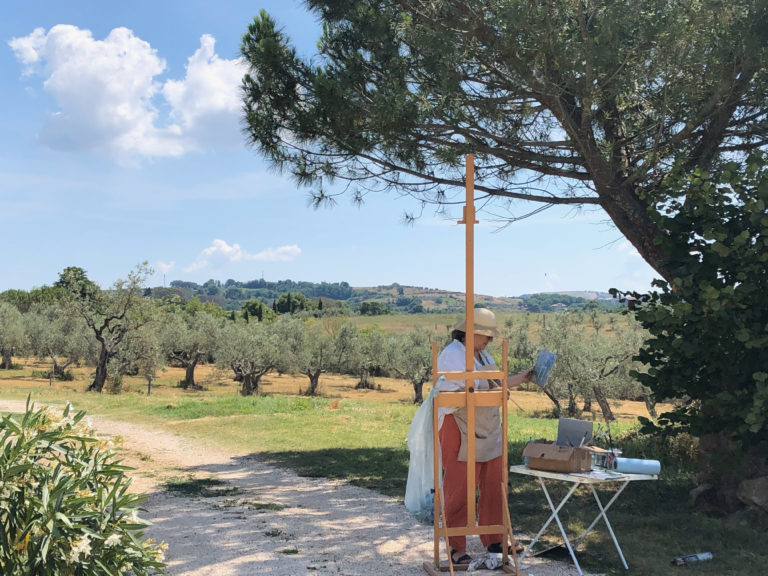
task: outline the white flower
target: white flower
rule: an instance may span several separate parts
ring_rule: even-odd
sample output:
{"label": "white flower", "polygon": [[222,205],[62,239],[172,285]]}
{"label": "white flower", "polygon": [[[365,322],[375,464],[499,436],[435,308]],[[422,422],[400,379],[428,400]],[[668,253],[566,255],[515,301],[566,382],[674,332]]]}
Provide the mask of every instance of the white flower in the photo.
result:
{"label": "white flower", "polygon": [[86,558],[90,555],[91,549],[90,540],[90,536],[86,534],[81,539],[74,542],[69,555],[68,560],[73,563],[80,562],[80,558],[82,555],[84,560]]}
{"label": "white flower", "polygon": [[121,538],[119,534],[116,533],[111,535],[105,540],[104,545],[105,548],[110,548],[117,545],[121,543]]}

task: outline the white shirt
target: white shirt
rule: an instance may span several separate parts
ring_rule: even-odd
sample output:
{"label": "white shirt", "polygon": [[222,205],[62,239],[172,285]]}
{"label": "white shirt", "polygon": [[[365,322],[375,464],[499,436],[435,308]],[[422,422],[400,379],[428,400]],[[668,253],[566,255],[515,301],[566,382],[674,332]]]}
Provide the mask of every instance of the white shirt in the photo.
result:
{"label": "white shirt", "polygon": [[[464,372],[466,368],[466,349],[464,343],[454,339],[449,345],[444,348],[438,358],[437,365],[438,372]],[[497,370],[494,360],[486,350],[480,350],[481,362],[474,358],[474,370]],[[465,380],[446,380],[439,381],[439,391],[444,392],[463,391],[465,387]],[[458,407],[440,407],[438,413],[438,427],[442,426],[445,415],[456,411]],[[475,390],[486,390],[490,389],[487,379],[475,379]]]}

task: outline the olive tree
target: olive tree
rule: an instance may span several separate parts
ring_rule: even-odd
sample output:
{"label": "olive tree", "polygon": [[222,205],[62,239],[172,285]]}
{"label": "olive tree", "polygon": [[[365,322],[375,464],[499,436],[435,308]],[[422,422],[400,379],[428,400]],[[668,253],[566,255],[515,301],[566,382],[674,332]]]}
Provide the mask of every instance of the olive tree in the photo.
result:
{"label": "olive tree", "polygon": [[322,321],[312,318],[302,319],[283,316],[273,325],[273,329],[278,334],[281,345],[281,362],[285,363],[285,370],[292,372],[296,371],[308,377],[309,382],[305,394],[309,396],[317,395],[322,373],[334,368],[337,357],[334,336],[325,329]]}
{"label": "olive tree", "polygon": [[107,379],[109,362],[118,352],[120,344],[126,336],[151,320],[152,303],[142,297],[144,283],[151,274],[151,269],[143,262],[124,279],[117,280],[109,290],[103,290],[88,278],[83,269],[75,267],[66,268],[55,285],[63,292],[62,301],[71,313],[83,319],[97,341],[99,346],[94,379],[86,390],[101,392]]}
{"label": "olive tree", "polygon": [[26,339],[23,316],[20,311],[13,305],[6,302],[0,302],[0,369],[12,369],[12,357],[15,351],[25,345]]}
{"label": "olive tree", "polygon": [[[544,392],[554,404],[554,412],[559,416],[563,411],[569,416],[579,416],[582,411],[592,411],[592,400],[597,401],[606,423],[615,419],[608,399],[642,396],[647,390],[630,377],[630,371],[639,368],[634,360],[646,335],[632,319],[620,326],[616,325],[613,331],[596,330],[591,322],[585,326],[579,319],[579,314],[561,312],[551,316],[546,327],[541,332],[542,346],[557,354],[557,360],[544,388]],[[564,411],[560,400],[566,398],[568,403]],[[576,405],[580,398],[584,403],[581,409]]]}
{"label": "olive tree", "polygon": [[90,352],[89,334],[86,325],[81,318],[70,315],[58,304],[50,305],[42,305],[34,304],[25,316],[25,325],[31,351],[40,358],[48,359],[51,363],[49,378],[51,382],[55,378],[63,378],[68,367],[77,363]]}
{"label": "olive tree", "polygon": [[215,354],[217,364],[233,371],[235,379],[241,383],[240,395],[249,396],[258,393],[261,378],[277,367],[281,363],[282,353],[282,343],[270,324],[257,322],[248,323],[234,322],[229,322],[224,325]]}
{"label": "olive tree", "polygon": [[432,343],[435,337],[433,333],[420,329],[414,329],[405,333],[390,336],[387,343],[387,367],[390,372],[406,380],[411,384],[414,393],[413,398],[414,404],[419,404],[423,402],[423,384],[430,380],[432,373]]}
{"label": "olive tree", "polygon": [[196,313],[182,312],[164,314],[162,324],[158,330],[164,351],[169,361],[181,365],[185,370],[185,376],[181,384],[184,389],[199,387],[195,381],[194,373],[198,364],[205,361],[214,354],[224,321],[200,310]]}

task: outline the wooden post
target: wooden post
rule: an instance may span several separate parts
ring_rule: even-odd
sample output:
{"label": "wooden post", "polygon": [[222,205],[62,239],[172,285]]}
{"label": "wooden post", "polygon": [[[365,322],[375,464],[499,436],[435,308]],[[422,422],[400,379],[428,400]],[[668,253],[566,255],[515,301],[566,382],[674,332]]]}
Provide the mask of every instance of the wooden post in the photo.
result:
{"label": "wooden post", "polygon": [[[475,361],[474,355],[474,227],[476,216],[474,202],[474,155],[467,155],[466,162],[464,219],[460,223],[465,224],[465,273],[466,281],[465,304],[465,372],[474,372]],[[467,527],[475,526],[476,520],[476,510],[474,505],[476,492],[475,479],[475,423],[474,380],[466,379],[465,386],[467,417]]]}
{"label": "wooden post", "polygon": [[[441,570],[454,572],[450,557],[446,565],[441,566],[439,559],[439,541],[442,536],[446,542],[449,536],[455,535],[506,534],[511,534],[508,508],[502,524],[490,526],[478,526],[476,517],[475,450],[475,406],[500,407],[502,411],[503,446],[502,457],[502,478],[505,487],[508,479],[507,436],[508,349],[507,342],[503,342],[503,353],[502,370],[475,370],[474,345],[474,226],[477,222],[474,201],[474,158],[470,154],[466,158],[466,204],[463,211],[463,219],[457,223],[466,225],[465,242],[466,246],[465,263],[466,286],[465,309],[465,370],[461,372],[437,372],[437,344],[433,342],[432,355],[433,366],[432,381],[434,386],[440,376],[465,382],[464,392],[443,392],[435,398],[433,407],[434,485],[435,494],[434,513],[434,565],[424,561],[423,569],[432,576],[437,576]],[[467,412],[467,522],[465,527],[447,527],[444,510],[444,500],[440,491],[442,469],[439,463],[438,412],[441,407],[465,407]],[[477,392],[474,384],[477,379],[493,379],[502,381],[501,389]],[[513,570],[508,564],[502,569],[508,573]],[[507,508],[507,502],[504,498],[503,506]]]}

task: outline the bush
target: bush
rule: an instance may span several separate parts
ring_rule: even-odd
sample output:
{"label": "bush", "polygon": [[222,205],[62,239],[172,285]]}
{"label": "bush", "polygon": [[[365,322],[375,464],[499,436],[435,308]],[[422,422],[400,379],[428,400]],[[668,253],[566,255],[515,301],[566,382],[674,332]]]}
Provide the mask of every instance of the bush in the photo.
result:
{"label": "bush", "polygon": [[85,412],[74,413],[68,404],[61,414],[48,407],[37,408],[28,401],[25,413],[19,417],[12,415],[3,416],[0,426],[0,445],[3,449],[0,459],[0,572],[6,576],[98,576],[130,571],[137,576],[164,572],[163,552],[165,545],[142,537],[147,523],[138,517],[139,505],[144,496],[127,493],[131,480],[124,475],[126,468],[117,459],[108,442],[98,440],[84,420]]}

